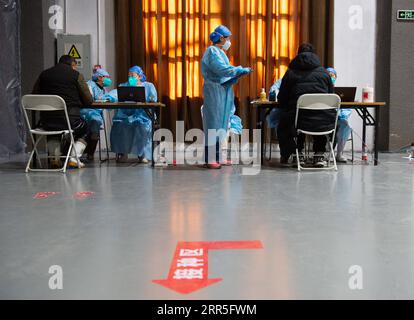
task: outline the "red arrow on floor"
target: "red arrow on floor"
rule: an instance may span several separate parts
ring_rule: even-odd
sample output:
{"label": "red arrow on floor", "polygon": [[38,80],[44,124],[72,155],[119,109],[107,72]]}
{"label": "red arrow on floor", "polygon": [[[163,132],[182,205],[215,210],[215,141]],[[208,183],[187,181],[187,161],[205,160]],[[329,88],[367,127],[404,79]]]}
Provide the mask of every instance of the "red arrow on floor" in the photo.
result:
{"label": "red arrow on floor", "polygon": [[259,241],[229,241],[225,242],[178,242],[167,280],[153,280],[154,283],[161,285],[169,289],[182,294],[189,294],[206,287],[219,282],[223,280],[221,278],[211,279],[208,278],[208,254],[209,250],[225,250],[248,249],[262,249],[264,245]]}

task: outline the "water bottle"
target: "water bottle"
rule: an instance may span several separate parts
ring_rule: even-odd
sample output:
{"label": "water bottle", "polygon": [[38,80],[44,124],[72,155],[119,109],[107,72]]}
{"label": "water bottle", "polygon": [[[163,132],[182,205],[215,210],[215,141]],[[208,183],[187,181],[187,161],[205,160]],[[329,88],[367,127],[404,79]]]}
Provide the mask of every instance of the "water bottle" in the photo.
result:
{"label": "water bottle", "polygon": [[267,100],[267,96],[266,92],[264,88],[262,88],[262,90],[260,94],[260,101],[265,101]]}

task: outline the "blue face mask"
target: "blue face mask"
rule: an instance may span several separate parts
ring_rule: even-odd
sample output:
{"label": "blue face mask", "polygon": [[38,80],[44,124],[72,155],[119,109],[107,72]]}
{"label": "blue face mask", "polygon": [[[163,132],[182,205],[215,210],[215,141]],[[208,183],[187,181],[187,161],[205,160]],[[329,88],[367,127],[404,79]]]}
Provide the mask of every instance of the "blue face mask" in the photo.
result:
{"label": "blue face mask", "polygon": [[107,87],[111,86],[112,82],[113,81],[109,78],[104,78],[103,82],[103,86],[106,87]]}
{"label": "blue face mask", "polygon": [[331,79],[334,86],[336,84],[336,80],[338,80],[334,77],[331,77]]}
{"label": "blue face mask", "polygon": [[138,79],[134,77],[129,77],[128,80],[128,82],[131,87],[135,87],[138,86]]}

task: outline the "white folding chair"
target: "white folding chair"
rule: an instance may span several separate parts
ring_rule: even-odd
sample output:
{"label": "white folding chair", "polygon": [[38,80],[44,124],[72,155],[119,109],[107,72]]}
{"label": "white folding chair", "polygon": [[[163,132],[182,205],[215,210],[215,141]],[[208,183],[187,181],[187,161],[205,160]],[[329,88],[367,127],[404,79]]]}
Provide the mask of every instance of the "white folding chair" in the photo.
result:
{"label": "white folding chair", "polygon": [[[75,143],[67,111],[66,103],[61,97],[52,95],[25,95],[22,99],[22,106],[33,144],[33,149],[30,155],[26,168],[26,174],[30,171],[37,172],[61,172],[66,173],[68,162],[73,148],[74,150]],[[35,152],[41,168],[42,166],[37,148],[42,139],[48,136],[54,136],[56,135],[70,135],[70,145],[66,156],[60,156],[61,159],[65,159],[64,165],[61,169],[35,169],[30,166]],[[55,131],[47,131],[43,129],[32,129],[31,123],[30,123],[27,111],[50,112],[57,111],[61,111],[64,113],[68,128],[67,130]],[[76,159],[78,164],[78,168],[80,168],[80,161],[77,154]],[[40,138],[36,140],[34,136],[39,136]],[[46,158],[55,158],[55,156],[49,156]]]}
{"label": "white folding chair", "polygon": [[[335,136],[340,108],[341,102],[341,98],[335,94],[305,94],[300,97],[297,104],[297,108],[295,124],[297,135],[302,134],[313,136],[325,136],[327,137],[330,149],[329,155],[328,166],[324,168],[306,168],[301,165],[300,160],[298,146],[296,149],[296,155],[298,171],[305,170],[338,170],[333,145],[333,141],[335,141]],[[303,128],[301,122],[305,121],[301,112],[306,110],[309,111],[306,115],[313,117],[318,115],[318,112],[321,116],[325,116],[328,114],[332,119],[331,123],[324,123],[324,131],[313,131],[308,128]],[[331,159],[333,159],[333,166],[331,166]]]}

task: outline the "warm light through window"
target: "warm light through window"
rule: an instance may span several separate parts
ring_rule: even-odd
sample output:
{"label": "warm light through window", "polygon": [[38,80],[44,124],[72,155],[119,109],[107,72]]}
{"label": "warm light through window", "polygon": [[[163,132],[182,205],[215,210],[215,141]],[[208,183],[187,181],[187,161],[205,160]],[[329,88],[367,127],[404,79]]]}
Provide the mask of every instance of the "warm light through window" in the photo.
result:
{"label": "warm light through window", "polygon": [[[206,47],[210,45],[209,36],[216,26],[223,24],[228,25],[233,32],[233,45],[229,53],[232,62],[237,65],[243,64],[253,68],[257,71],[250,79],[250,89],[258,91],[263,87],[268,87],[286,72],[289,61],[294,57],[299,41],[299,25],[298,16],[299,0],[274,0],[270,2],[266,0],[241,0],[237,1],[219,0],[165,0],[161,1],[143,0],[145,47],[145,67],[151,81],[155,83],[162,96],[168,96],[172,101],[187,96],[191,98],[202,96],[202,79],[200,67],[200,62]],[[163,64],[159,63],[160,58]]]}

